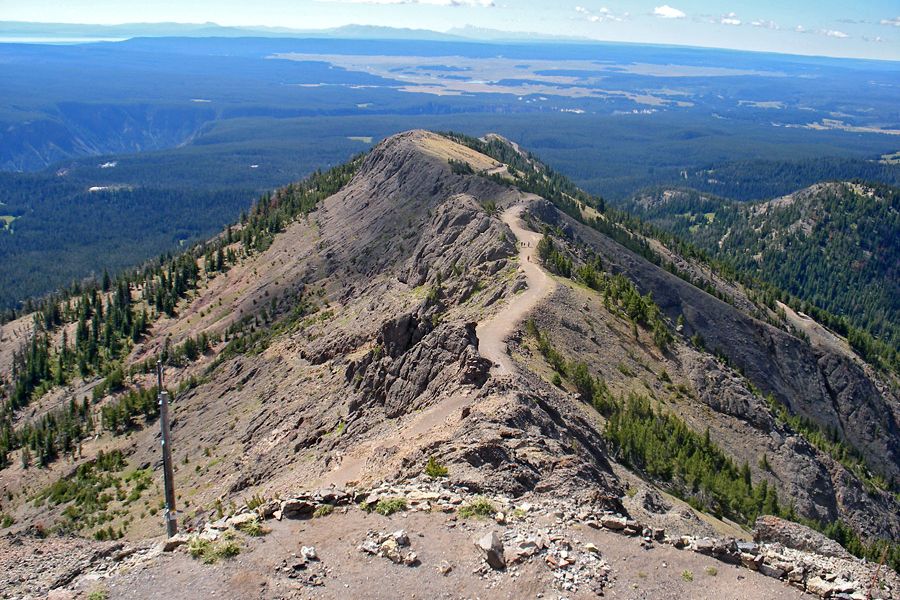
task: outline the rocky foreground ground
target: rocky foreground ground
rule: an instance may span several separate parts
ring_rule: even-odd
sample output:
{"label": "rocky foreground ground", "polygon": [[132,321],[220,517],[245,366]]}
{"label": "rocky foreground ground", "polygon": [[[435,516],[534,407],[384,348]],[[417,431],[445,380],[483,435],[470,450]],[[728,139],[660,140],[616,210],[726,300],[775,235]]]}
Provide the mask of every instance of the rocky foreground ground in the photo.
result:
{"label": "rocky foreground ground", "polygon": [[898,598],[900,579],[890,569],[856,560],[837,545],[805,527],[768,516],[757,522],[756,541],[675,535],[608,511],[553,498],[510,499],[472,495],[462,488],[424,477],[416,481],[359,491],[330,488],[300,494],[288,499],[255,500],[230,515],[170,539],[133,545],[113,542],[100,543],[71,538],[39,539],[23,534],[2,539],[3,598],[359,598],[816,598]]}

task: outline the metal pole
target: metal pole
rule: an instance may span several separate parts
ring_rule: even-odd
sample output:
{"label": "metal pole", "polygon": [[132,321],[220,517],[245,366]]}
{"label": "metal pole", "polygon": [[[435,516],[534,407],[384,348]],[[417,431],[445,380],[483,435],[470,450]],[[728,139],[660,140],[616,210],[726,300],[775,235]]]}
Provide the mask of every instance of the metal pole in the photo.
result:
{"label": "metal pole", "polygon": [[158,385],[163,466],[165,497],[165,519],[167,535],[172,538],[177,532],[177,514],[175,508],[174,478],[172,462],[168,413],[168,395],[163,386],[163,370],[162,363],[158,359],[157,364]]}

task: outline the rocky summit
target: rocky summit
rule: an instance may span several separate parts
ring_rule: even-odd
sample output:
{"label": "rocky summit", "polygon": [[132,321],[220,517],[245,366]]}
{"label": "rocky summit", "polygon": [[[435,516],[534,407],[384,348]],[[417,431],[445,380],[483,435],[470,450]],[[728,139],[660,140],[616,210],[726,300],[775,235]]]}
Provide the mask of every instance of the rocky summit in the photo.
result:
{"label": "rocky summit", "polygon": [[[416,130],[392,136],[352,163],[269,194],[245,218],[202,246],[88,295],[85,318],[41,328],[31,316],[3,325],[0,372],[13,372],[22,339],[66,348],[115,310],[145,319],[146,325],[118,347],[122,357],[102,370],[32,390],[13,422],[16,432],[80,420],[79,434],[58,450],[37,455],[16,445],[3,471],[0,595],[5,598],[851,598],[900,598],[896,561],[900,526],[900,402],[894,377],[864,361],[830,331],[790,310],[779,310],[670,240],[614,212],[499,135],[476,138]],[[170,390],[178,536],[164,537],[155,362],[163,356],[165,385]]]}

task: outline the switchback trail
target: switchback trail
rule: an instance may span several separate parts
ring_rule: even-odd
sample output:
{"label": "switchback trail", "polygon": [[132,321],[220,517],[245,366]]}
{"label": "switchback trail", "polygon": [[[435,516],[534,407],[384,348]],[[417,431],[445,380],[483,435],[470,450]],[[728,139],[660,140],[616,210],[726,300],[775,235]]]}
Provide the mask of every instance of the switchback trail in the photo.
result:
{"label": "switchback trail", "polygon": [[555,286],[554,280],[539,266],[536,250],[541,234],[526,229],[521,220],[521,214],[526,205],[514,205],[503,212],[501,219],[509,226],[517,240],[519,251],[520,268],[525,272],[528,286],[525,291],[512,297],[507,305],[491,318],[478,324],[476,331],[479,342],[479,353],[494,363],[494,373],[500,375],[512,373],[515,368],[507,348],[506,340],[516,329],[526,315],[551,293]]}

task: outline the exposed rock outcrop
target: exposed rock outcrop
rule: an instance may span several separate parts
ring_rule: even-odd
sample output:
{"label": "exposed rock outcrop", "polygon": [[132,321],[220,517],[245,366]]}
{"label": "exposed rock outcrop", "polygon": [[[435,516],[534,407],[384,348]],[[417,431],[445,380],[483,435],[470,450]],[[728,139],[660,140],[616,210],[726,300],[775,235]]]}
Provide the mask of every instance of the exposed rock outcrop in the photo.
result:
{"label": "exposed rock outcrop", "polygon": [[386,417],[392,418],[411,412],[450,386],[467,385],[481,386],[487,380],[489,365],[477,352],[477,340],[472,323],[439,325],[435,330],[428,319],[406,314],[384,324],[375,348],[358,362],[352,362],[347,366],[346,377],[358,394],[348,408],[352,413],[369,403],[382,404]]}
{"label": "exposed rock outcrop", "polygon": [[838,543],[815,531],[805,526],[769,515],[765,515],[758,518],[754,526],[754,539],[758,542],[779,543],[788,548],[807,551],[827,556],[851,559],[851,555]]}

